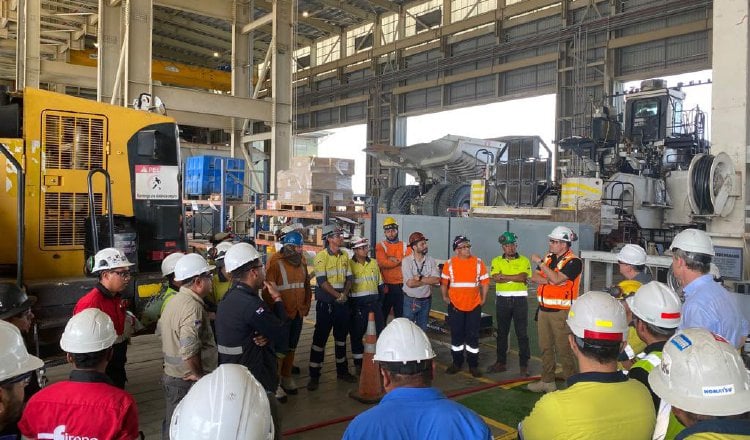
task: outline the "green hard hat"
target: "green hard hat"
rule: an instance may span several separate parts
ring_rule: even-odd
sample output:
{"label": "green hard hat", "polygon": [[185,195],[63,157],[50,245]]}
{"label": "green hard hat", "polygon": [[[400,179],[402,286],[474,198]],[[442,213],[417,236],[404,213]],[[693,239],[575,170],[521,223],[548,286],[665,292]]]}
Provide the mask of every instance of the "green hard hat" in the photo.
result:
{"label": "green hard hat", "polygon": [[505,244],[515,244],[517,241],[517,236],[513,232],[507,231],[500,235],[499,240],[500,244],[504,245]]}

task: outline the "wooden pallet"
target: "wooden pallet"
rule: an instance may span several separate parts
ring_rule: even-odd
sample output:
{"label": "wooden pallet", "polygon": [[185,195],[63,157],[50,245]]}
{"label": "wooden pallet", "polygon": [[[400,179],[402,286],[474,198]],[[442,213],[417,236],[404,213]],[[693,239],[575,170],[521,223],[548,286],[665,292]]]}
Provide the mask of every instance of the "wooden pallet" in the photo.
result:
{"label": "wooden pallet", "polygon": [[276,235],[272,232],[268,231],[260,231],[258,232],[257,233],[257,238],[273,242],[277,241],[277,239]]}
{"label": "wooden pallet", "polygon": [[[319,204],[286,204],[282,203],[279,209],[282,210],[296,211],[315,212],[319,212],[323,210],[323,205]],[[355,212],[356,205],[329,205],[329,209],[332,211],[343,212]]]}

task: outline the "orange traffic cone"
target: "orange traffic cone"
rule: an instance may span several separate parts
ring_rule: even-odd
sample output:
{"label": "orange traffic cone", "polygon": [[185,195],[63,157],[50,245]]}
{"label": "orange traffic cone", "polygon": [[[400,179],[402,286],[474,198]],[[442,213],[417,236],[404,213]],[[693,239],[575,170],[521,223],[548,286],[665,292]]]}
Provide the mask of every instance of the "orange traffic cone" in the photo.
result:
{"label": "orange traffic cone", "polygon": [[360,402],[368,404],[376,403],[380,401],[384,394],[381,375],[378,367],[374,362],[375,349],[377,339],[374,312],[369,312],[367,330],[364,339],[364,354],[359,386],[358,390],[353,390],[348,393],[350,397]]}

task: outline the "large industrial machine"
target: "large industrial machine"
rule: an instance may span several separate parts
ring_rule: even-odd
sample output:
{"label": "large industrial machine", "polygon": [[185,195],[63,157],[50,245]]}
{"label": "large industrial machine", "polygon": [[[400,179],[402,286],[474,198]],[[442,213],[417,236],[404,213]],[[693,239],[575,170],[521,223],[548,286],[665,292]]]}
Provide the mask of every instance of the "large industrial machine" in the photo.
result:
{"label": "large industrial machine", "polygon": [[[99,249],[112,246],[122,249],[134,264],[134,279],[125,295],[135,304],[157,286],[161,260],[169,253],[187,248],[182,226],[178,131],[174,120],[162,115],[105,104],[41,90],[26,89],[21,93],[0,93],[0,165],[0,213],[0,229],[6,233],[6,240],[0,248],[0,270],[4,278],[13,279],[38,298],[34,311],[44,338],[44,331],[49,330],[51,335],[68,319],[75,303],[95,282],[85,276],[87,259]],[[50,337],[50,342],[56,344],[56,338]]]}

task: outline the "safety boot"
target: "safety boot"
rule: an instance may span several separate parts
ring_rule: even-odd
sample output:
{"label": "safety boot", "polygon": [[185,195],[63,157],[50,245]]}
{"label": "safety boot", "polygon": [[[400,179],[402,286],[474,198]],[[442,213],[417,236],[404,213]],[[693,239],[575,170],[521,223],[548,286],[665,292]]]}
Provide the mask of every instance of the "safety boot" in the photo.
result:
{"label": "safety boot", "polygon": [[318,389],[319,385],[319,377],[310,377],[309,381],[307,385],[307,390],[310,391],[314,391]]}
{"label": "safety boot", "polygon": [[293,377],[281,377],[281,386],[284,391],[289,395],[294,395],[298,394],[297,386],[296,382]]}
{"label": "safety boot", "polygon": [[357,383],[358,381],[357,377],[346,371],[346,372],[337,374],[337,379],[348,383]]}
{"label": "safety boot", "polygon": [[547,393],[552,392],[557,390],[556,383],[554,382],[544,382],[540,380],[540,381],[533,382],[527,385],[527,389],[533,392],[540,393]]}
{"label": "safety boot", "polygon": [[280,384],[277,388],[275,395],[276,399],[281,403],[286,403],[288,399],[286,392],[284,390]]}
{"label": "safety boot", "polygon": [[445,369],[446,374],[452,375],[457,373],[462,369],[454,364],[451,364],[450,366]]}
{"label": "safety boot", "polygon": [[500,362],[496,362],[496,363],[490,366],[487,370],[488,373],[498,373],[507,371],[507,369],[506,364]]}
{"label": "safety boot", "polygon": [[520,369],[520,376],[523,377],[530,377],[530,374],[528,370],[528,366],[521,366]]}
{"label": "safety boot", "polygon": [[478,367],[470,367],[469,370],[470,374],[474,377],[477,378],[482,377],[482,374]]}

